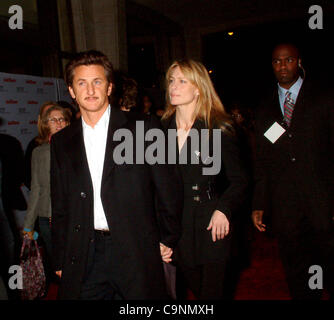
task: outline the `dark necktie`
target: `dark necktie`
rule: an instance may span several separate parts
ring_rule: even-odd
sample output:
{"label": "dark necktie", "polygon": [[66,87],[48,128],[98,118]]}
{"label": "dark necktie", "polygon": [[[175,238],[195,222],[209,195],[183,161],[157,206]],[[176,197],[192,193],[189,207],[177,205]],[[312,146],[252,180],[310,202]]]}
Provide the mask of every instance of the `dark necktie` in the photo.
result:
{"label": "dark necktie", "polygon": [[295,103],[293,99],[291,97],[291,92],[287,91],[285,96],[284,107],[284,121],[287,125],[289,128],[291,121],[292,115],[294,108]]}

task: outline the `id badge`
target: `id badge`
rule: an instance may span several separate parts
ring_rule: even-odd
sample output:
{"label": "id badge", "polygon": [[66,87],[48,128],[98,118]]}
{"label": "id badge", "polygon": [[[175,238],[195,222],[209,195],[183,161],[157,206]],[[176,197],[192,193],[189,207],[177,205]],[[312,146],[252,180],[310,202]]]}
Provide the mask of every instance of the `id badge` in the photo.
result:
{"label": "id badge", "polygon": [[264,134],[264,135],[271,143],[275,143],[284,133],[286,130],[280,125],[276,122],[274,122],[274,123]]}

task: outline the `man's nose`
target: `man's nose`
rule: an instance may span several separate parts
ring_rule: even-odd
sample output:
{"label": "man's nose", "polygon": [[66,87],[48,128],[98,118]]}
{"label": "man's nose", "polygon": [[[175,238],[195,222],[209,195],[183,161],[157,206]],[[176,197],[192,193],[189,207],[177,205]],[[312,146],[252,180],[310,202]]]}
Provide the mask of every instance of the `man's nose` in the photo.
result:
{"label": "man's nose", "polygon": [[282,61],[281,65],[281,69],[286,69],[287,65],[285,61]]}
{"label": "man's nose", "polygon": [[87,89],[87,93],[90,95],[94,95],[95,91],[94,85],[93,84],[89,84],[88,82]]}

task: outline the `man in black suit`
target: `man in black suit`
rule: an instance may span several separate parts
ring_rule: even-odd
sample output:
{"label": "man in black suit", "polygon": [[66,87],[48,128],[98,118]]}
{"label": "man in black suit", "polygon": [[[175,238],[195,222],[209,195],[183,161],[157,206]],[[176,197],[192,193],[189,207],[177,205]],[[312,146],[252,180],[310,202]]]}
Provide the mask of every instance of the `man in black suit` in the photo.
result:
{"label": "man in black suit", "polygon": [[[113,72],[111,64],[105,55],[96,51],[89,51],[78,54],[66,67],[66,81],[71,95],[79,105],[82,118],[52,137],[51,150],[51,183],[53,250],[56,273],[62,278],[58,294],[59,299],[164,299],[166,295],[162,260],[169,263],[172,250],[180,236],[180,213],[182,209],[182,188],[177,179],[174,166],[157,164],[149,165],[146,160],[139,164],[118,164],[120,142],[114,136],[121,129],[131,134],[134,142],[144,143],[136,133],[136,124],[140,119],[144,131],[157,127],[159,123],[148,117],[122,111],[109,105],[108,98],[112,91],[113,81]],[[138,150],[135,145],[132,155],[135,162]]]}
{"label": "man in black suit", "polygon": [[[257,230],[266,231],[264,222],[269,212],[273,230],[277,236],[281,256],[292,298],[297,299],[307,299],[320,298],[324,285],[333,297],[334,253],[333,211],[334,157],[334,101],[332,92],[326,90],[324,86],[311,85],[309,79],[300,77],[300,70],[305,75],[298,49],[292,44],[279,44],[272,52],[272,66],[278,85],[270,96],[264,98],[256,114],[256,136],[257,152],[255,164],[255,187],[252,218]],[[315,274],[310,266],[320,266]]]}

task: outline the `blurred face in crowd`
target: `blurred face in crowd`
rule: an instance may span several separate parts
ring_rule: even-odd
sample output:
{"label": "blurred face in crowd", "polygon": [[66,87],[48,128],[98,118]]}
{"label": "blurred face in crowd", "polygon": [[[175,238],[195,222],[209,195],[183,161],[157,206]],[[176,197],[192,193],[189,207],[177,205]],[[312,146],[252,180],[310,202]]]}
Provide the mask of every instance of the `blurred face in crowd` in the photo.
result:
{"label": "blurred face in crowd", "polygon": [[76,100],[79,106],[81,114],[90,113],[103,113],[109,104],[108,97],[111,93],[112,89],[112,83],[108,83],[103,66],[99,65],[82,65],[74,68],[74,74],[72,87],[69,87],[70,95],[71,93],[72,98]]}
{"label": "blurred face in crowd", "polygon": [[231,115],[235,122],[239,125],[241,125],[244,120],[244,119],[240,111],[241,110],[235,109],[233,111],[232,109]]}
{"label": "blurred face in crowd", "polygon": [[62,112],[58,110],[53,110],[50,114],[49,118],[48,119],[48,124],[50,131],[50,135],[52,135],[61,130],[66,126],[69,124],[66,121]]}
{"label": "blurred face in crowd", "polygon": [[291,45],[285,44],[287,45],[280,45],[274,49],[272,56],[272,65],[275,76],[279,83],[283,88],[288,89],[292,86],[299,77],[298,68],[298,64],[301,62],[297,48]]}
{"label": "blurred face in crowd", "polygon": [[185,106],[194,108],[196,104],[199,92],[195,85],[194,85],[185,77],[180,68],[180,67],[176,66],[172,71],[170,76],[168,88],[170,100],[171,104],[176,106],[181,107]]}
{"label": "blurred face in crowd", "polygon": [[144,111],[147,112],[149,111],[152,105],[152,103],[149,97],[148,96],[144,96],[143,99],[143,101]]}

